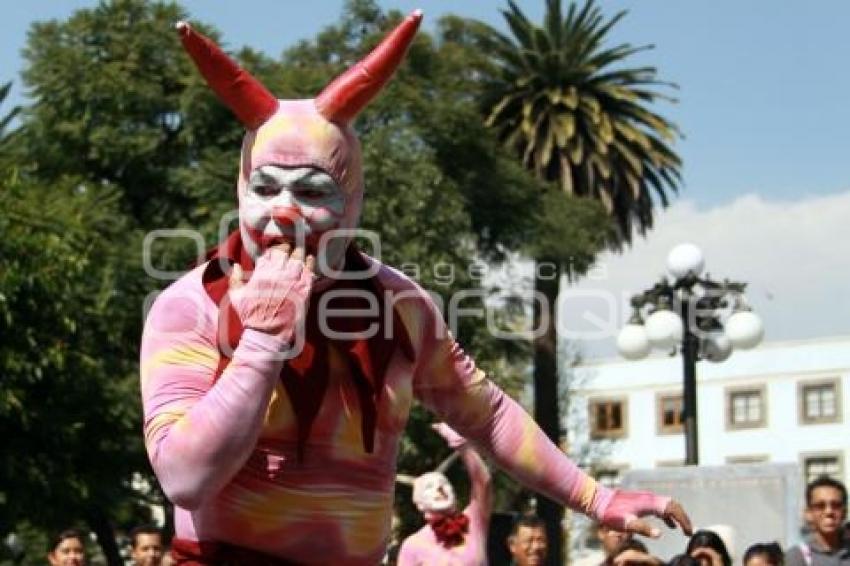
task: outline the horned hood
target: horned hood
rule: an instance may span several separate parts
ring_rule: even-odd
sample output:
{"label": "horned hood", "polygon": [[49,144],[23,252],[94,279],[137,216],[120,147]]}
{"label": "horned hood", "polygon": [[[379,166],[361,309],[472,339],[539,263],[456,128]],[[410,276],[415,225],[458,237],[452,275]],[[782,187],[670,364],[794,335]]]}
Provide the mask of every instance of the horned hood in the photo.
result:
{"label": "horned hood", "polygon": [[243,144],[238,185],[243,187],[252,171],[264,165],[276,165],[290,167],[316,167],[328,173],[346,193],[357,200],[363,189],[361,150],[351,124],[358,114],[383,88],[403,59],[422,19],[422,11],[416,10],[408,16],[368,55],[330,83],[314,99],[292,100],[279,100],[255,78],[239,66],[210,39],[195,31],[184,21],[176,25],[184,47],[207,82],[224,104],[230,108],[247,130]]}

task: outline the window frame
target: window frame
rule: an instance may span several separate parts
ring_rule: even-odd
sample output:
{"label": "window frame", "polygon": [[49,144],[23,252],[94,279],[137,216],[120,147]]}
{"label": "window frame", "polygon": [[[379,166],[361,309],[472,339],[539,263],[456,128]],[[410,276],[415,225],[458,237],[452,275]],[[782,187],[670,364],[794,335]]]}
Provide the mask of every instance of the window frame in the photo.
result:
{"label": "window frame", "polygon": [[[748,430],[761,428],[765,428],[768,423],[768,403],[767,388],[765,384],[754,384],[750,385],[743,385],[730,387],[726,387],[724,393],[724,401],[726,416],[726,431]],[[760,396],[761,402],[761,413],[758,421],[739,423],[733,422],[733,399],[735,395],[743,393],[756,393]]]}
{"label": "window frame", "polygon": [[[622,439],[627,437],[629,428],[628,424],[628,398],[625,396],[602,396],[588,398],[588,415],[590,438],[594,440],[607,439]],[[609,431],[599,431],[597,424],[595,407],[601,404],[608,404],[611,403],[621,403],[621,428]]]}
{"label": "window frame", "polygon": [[843,483],[846,483],[845,477],[846,471],[845,472],[844,451],[840,450],[832,451],[827,450],[823,451],[801,452],[799,458],[804,483],[807,484],[811,481],[808,476],[808,461],[814,459],[820,459],[835,458],[838,466],[838,472],[837,479]]}
{"label": "window frame", "polygon": [[654,464],[654,468],[675,468],[687,466],[684,458],[680,459],[657,460]]}
{"label": "window frame", "polygon": [[[684,396],[682,391],[671,391],[667,392],[660,392],[656,394],[656,431],[659,436],[684,434],[685,429],[684,412]],[[663,405],[664,401],[672,398],[679,398],[681,405],[682,415],[683,417],[679,425],[664,425],[664,412]]]}
{"label": "window frame", "polygon": [[[619,487],[622,481],[623,474],[630,469],[629,463],[603,463],[591,467],[590,474],[593,479],[599,483],[608,487]],[[615,476],[616,480],[614,483],[607,483],[600,478],[604,475],[611,475]]]}
{"label": "window frame", "polygon": [[[840,423],[843,422],[843,410],[841,381],[840,377],[833,377],[831,378],[811,379],[798,382],[797,387],[798,411],[798,421],[800,425],[810,425]],[[806,390],[809,388],[828,386],[833,386],[835,395],[835,415],[830,417],[811,417],[807,415]]]}

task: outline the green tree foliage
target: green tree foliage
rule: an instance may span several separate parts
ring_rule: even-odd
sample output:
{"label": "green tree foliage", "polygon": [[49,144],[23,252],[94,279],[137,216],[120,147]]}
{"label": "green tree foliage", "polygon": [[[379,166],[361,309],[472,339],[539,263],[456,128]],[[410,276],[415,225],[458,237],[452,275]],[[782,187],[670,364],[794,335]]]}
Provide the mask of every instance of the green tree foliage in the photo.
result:
{"label": "green tree foliage", "polygon": [[[669,100],[657,87],[671,85],[658,81],[655,67],[625,67],[631,57],[648,48],[625,44],[609,47],[610,31],[625,15],[625,11],[607,19],[593,0],[587,0],[580,6],[572,2],[564,15],[561,0],[547,0],[544,21],[539,25],[530,21],[512,0],[508,0],[508,8],[502,12],[510,31],[508,36],[490,27],[479,35],[479,45],[491,58],[493,66],[487,77],[483,106],[487,124],[497,132],[500,140],[519,157],[519,161],[539,178],[557,185],[563,196],[581,196],[584,203],[602,204],[602,210],[594,211],[574,200],[549,192],[534,244],[528,248],[538,265],[555,265],[554,278],[536,277],[535,288],[548,302],[535,309],[535,326],[547,329],[534,343],[535,417],[553,441],[561,439],[558,393],[556,302],[562,272],[572,277],[586,270],[588,256],[565,256],[557,241],[569,234],[573,241],[584,241],[593,252],[607,246],[617,249],[629,242],[635,229],[642,234],[651,227],[656,203],[666,206],[669,192],[677,191],[681,162],[670,146],[679,134],[674,124],[650,109],[658,100]],[[544,498],[538,509],[546,522],[555,556],[561,556],[561,507]],[[565,226],[565,218],[572,218],[572,226]],[[606,223],[600,212],[614,221]],[[589,230],[574,230],[582,225]]]}
{"label": "green tree foliage", "polygon": [[[8,155],[10,151],[12,143],[15,137],[13,132],[9,132],[9,127],[20,112],[20,107],[16,106],[7,112],[0,120],[0,150],[4,155]],[[0,87],[0,105],[4,102],[8,95],[12,85],[11,81]]]}
{"label": "green tree foliage", "polygon": [[[2,461],[0,524],[5,532],[17,525],[51,530],[78,523],[95,532],[110,565],[120,563],[113,527],[127,528],[147,519],[146,499],[161,500],[161,493],[140,490],[138,480],[153,480],[142,445],[137,361],[144,298],[164,282],[147,277],[142,267],[142,240],[150,228],[196,227],[212,242],[222,212],[231,208],[236,161],[221,158],[238,147],[241,131],[193,71],[173,32],[173,22],[185,15],[175,4],[115,0],[76,13],[67,21],[33,25],[25,52],[29,65],[24,76],[34,100],[22,113],[21,129],[2,139],[3,216],[0,222],[3,268],[0,274],[0,375],[0,423],[13,456]],[[153,261],[160,268],[183,268],[196,257],[185,241],[156,246]],[[43,559],[43,548],[34,548],[29,553]]]}
{"label": "green tree foliage", "polygon": [[[127,401],[137,395],[135,348],[129,345],[138,333],[129,323],[138,321],[138,309],[127,303],[124,295],[131,286],[122,276],[137,259],[122,247],[129,242],[126,223],[117,211],[118,193],[109,187],[93,186],[72,177],[61,178],[46,189],[6,150],[0,156],[3,186],[0,192],[0,256],[3,262],[0,278],[0,429],[4,439],[4,457],[0,462],[0,524],[6,530],[24,520],[42,528],[57,529],[83,521],[100,533],[108,517],[130,512],[137,495],[129,482],[134,471],[144,469],[138,425],[140,419],[138,405]],[[35,549],[42,562],[44,549]]]}
{"label": "green tree foliage", "polygon": [[[23,75],[33,97],[33,105],[24,111],[28,132],[29,154],[35,159],[39,177],[48,181],[72,174],[95,184],[106,183],[119,187],[119,207],[145,229],[216,223],[221,211],[212,209],[210,204],[228,202],[233,194],[234,162],[224,158],[228,149],[239,146],[242,131],[227,109],[221,106],[195,71],[176,38],[173,24],[187,15],[177,4],[131,0],[112,0],[94,8],[76,11],[68,20],[37,23],[30,30],[24,56],[28,65]],[[200,29],[215,37],[215,32],[200,25]]]}

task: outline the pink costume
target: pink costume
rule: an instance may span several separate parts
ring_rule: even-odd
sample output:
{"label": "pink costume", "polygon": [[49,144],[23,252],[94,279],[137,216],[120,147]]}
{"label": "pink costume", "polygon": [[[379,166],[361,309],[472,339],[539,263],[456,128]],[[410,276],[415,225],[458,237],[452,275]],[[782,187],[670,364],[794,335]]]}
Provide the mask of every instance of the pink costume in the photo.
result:
{"label": "pink costume", "polygon": [[[296,215],[309,226],[355,227],[364,191],[359,146],[349,122],[389,78],[414,34],[422,15],[415,11],[365,60],[328,86],[315,100],[279,101],[210,42],[183,23],[179,27],[184,44],[211,85],[247,127],[239,176],[240,228],[219,249],[216,260],[200,265],[167,288],[158,298],[146,319],[141,350],[141,386],[144,408],[144,436],[150,460],[165,493],[175,505],[176,539],[188,553],[185,564],[223,563],[215,554],[222,544],[263,558],[230,558],[231,563],[377,564],[382,558],[389,537],[398,444],[414,399],[439,416],[523,484],[620,529],[638,515],[663,512],[668,500],[646,493],[616,492],[597,485],[550,442],[521,407],[490,382],[450,336],[430,297],[405,276],[348,246],[344,271],[370,267],[375,273],[359,285],[327,279],[313,286],[308,268],[274,248],[249,255],[245,250],[263,249],[264,237],[247,219],[253,214],[245,189],[251,175],[264,165],[312,168],[328,174],[343,192],[345,208],[271,212],[276,223]],[[369,296],[390,300],[377,317],[379,329],[391,331],[391,338],[317,340],[316,302],[342,284],[346,290],[361,285]],[[243,289],[289,296],[271,315],[235,289],[237,268],[256,269]],[[283,360],[299,321],[306,321],[306,347],[294,360]],[[357,320],[343,323],[358,332],[364,328]]]}
{"label": "pink costume", "polygon": [[[416,502],[426,519],[426,525],[407,538],[401,546],[398,558],[398,566],[424,566],[437,564],[447,566],[480,566],[486,564],[486,545],[492,504],[491,477],[486,465],[474,449],[466,444],[461,437],[454,434],[448,438],[458,438],[458,451],[470,477],[470,502],[462,512],[464,518],[465,528],[458,537],[457,543],[445,536],[437,537],[438,528],[433,527],[447,515],[450,520],[454,509],[453,493],[452,495],[452,508],[446,513],[438,513],[430,510],[421,503]],[[430,481],[427,474],[416,481]]]}

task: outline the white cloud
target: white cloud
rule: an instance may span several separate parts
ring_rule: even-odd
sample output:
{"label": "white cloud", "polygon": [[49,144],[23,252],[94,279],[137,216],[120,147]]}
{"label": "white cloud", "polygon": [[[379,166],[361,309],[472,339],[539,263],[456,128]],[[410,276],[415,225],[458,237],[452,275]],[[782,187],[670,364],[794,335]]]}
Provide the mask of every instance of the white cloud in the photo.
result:
{"label": "white cloud", "polygon": [[754,309],[764,320],[767,340],[786,340],[850,334],[850,263],[845,256],[850,238],[850,196],[848,192],[796,201],[768,201],[755,194],[742,196],[734,202],[706,210],[697,210],[691,201],[680,201],[658,216],[656,226],[645,239],[641,237],[621,255],[606,253],[599,257],[597,270],[565,290],[562,296],[561,329],[578,333],[573,338],[595,328],[600,337],[579,342],[587,357],[615,356],[614,336],[629,315],[628,297],[653,285],[664,272],[667,252],[678,243],[691,242],[703,249],[707,271],[715,279],[727,278],[749,283],[747,295]]}

